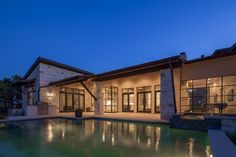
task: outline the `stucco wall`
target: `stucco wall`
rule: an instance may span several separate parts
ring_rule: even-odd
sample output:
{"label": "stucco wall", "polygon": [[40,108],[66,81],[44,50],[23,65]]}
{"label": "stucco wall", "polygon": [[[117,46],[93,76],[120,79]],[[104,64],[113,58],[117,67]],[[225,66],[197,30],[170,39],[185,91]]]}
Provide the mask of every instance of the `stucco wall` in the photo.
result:
{"label": "stucco wall", "polygon": [[234,56],[231,56],[220,58],[202,61],[189,64],[184,64],[183,68],[182,69],[182,76],[183,80],[197,79],[209,77],[214,77],[219,76],[236,74],[236,68],[233,67],[236,67],[236,55],[232,55]]}
{"label": "stucco wall", "polygon": [[177,113],[180,112],[180,73],[181,69],[179,68],[175,68],[177,69],[173,69],[174,86],[175,92],[175,100]]}

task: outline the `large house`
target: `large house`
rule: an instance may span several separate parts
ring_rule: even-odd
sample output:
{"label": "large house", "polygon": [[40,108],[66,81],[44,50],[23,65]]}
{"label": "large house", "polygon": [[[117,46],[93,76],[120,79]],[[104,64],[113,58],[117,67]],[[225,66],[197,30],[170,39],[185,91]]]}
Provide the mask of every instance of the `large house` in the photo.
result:
{"label": "large house", "polygon": [[182,53],[176,56],[124,68],[99,74],[94,74],[84,70],[43,58],[39,57],[27,72],[24,77],[20,82],[23,87],[23,104],[26,115],[30,116],[46,114],[51,115],[55,115],[61,112],[72,112],[78,108],[82,108],[84,112],[93,112],[96,114],[123,112],[129,113],[131,112],[136,113],[141,112],[153,114],[160,114],[162,119],[169,119],[173,114],[189,112],[223,114],[236,114],[236,43],[232,47],[216,50],[212,55],[192,60],[187,60],[186,54]]}

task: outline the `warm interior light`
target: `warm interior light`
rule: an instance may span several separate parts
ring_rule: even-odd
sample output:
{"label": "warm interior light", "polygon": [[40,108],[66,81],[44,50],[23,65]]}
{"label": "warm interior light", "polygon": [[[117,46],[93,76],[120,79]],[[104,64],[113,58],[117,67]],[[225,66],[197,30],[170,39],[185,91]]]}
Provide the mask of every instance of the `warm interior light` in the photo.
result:
{"label": "warm interior light", "polygon": [[47,92],[47,97],[53,97],[55,95],[51,92]]}

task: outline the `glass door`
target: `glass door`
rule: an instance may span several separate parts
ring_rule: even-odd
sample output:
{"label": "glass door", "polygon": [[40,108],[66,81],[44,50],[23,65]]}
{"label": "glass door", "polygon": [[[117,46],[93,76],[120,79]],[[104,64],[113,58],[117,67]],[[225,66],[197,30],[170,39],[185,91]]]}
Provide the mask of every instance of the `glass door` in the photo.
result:
{"label": "glass door", "polygon": [[65,110],[66,104],[66,94],[64,93],[60,93],[59,100],[60,100],[59,103],[59,111],[62,112]]}
{"label": "glass door", "polygon": [[138,112],[144,112],[145,110],[145,102],[144,93],[138,93]]}
{"label": "glass door", "polygon": [[151,87],[149,86],[145,87],[138,87],[137,90],[137,98],[138,112],[151,112]]}
{"label": "glass door", "polygon": [[71,93],[67,93],[67,102],[66,109],[64,110],[69,111],[73,111],[73,98],[72,100],[73,97]]}
{"label": "glass door", "polygon": [[145,93],[144,97],[145,95],[144,100],[145,106],[144,104],[145,109],[144,107],[144,112],[151,112],[151,92],[146,92],[148,93]]}
{"label": "glass door", "polygon": [[161,96],[160,85],[155,85],[155,113],[160,113],[160,100]]}
{"label": "glass door", "polygon": [[80,94],[79,97],[79,108],[81,108],[84,112],[85,110],[85,95],[84,94]]}
{"label": "glass door", "polygon": [[123,98],[123,112],[134,112],[134,94],[123,94],[122,100]]}
{"label": "glass door", "polygon": [[118,112],[118,89],[117,87],[109,86],[111,87],[107,87],[103,88],[103,100],[104,108],[104,112]]}
{"label": "glass door", "polygon": [[80,105],[79,99],[79,95],[78,94],[74,94],[74,110],[79,109],[80,108],[79,103]]}
{"label": "glass door", "polygon": [[122,92],[122,107],[123,105],[122,110],[124,112],[134,112],[134,90],[133,88],[129,88],[127,89],[123,89]]}
{"label": "glass door", "polygon": [[160,91],[155,91],[155,111],[156,113],[160,113]]}
{"label": "glass door", "polygon": [[59,104],[59,108],[60,112],[72,112],[76,110],[74,109],[79,109],[79,108],[83,109],[84,112],[85,108],[85,91],[81,89],[73,88],[69,88],[63,87],[60,89]]}

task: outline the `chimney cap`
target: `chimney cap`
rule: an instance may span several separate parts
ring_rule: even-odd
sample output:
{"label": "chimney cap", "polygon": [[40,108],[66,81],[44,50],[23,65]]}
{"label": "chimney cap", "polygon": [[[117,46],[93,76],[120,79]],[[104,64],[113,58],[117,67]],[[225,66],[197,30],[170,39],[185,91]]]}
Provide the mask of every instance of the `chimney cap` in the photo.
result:
{"label": "chimney cap", "polygon": [[184,61],[188,60],[187,59],[187,57],[186,52],[182,52],[179,54],[181,59]]}

